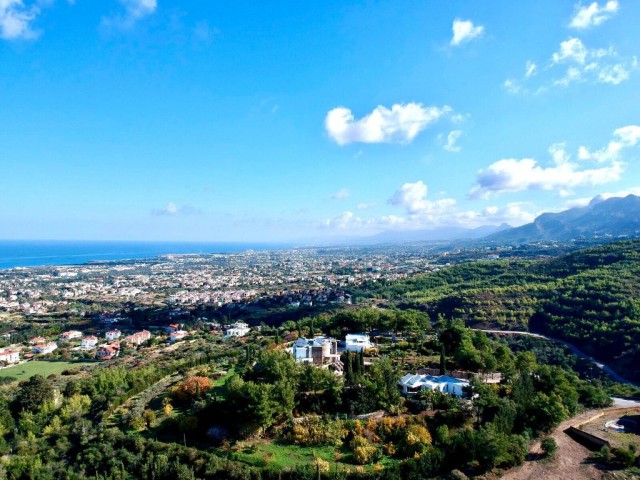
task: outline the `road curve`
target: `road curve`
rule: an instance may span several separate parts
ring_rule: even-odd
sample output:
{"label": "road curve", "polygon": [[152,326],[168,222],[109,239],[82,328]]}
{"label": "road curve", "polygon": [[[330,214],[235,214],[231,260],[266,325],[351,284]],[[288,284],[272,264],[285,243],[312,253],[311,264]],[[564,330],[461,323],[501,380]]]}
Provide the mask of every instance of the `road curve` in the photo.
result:
{"label": "road curve", "polygon": [[524,331],[502,330],[497,330],[473,328],[472,330],[480,331],[488,333],[511,335],[517,335],[526,336],[543,339],[567,346],[578,356],[585,358],[612,377],[617,382],[630,384],[636,387],[640,388],[640,384],[631,381],[625,378],[620,375],[607,365],[586,354],[574,345],[566,341],[536,333]]}

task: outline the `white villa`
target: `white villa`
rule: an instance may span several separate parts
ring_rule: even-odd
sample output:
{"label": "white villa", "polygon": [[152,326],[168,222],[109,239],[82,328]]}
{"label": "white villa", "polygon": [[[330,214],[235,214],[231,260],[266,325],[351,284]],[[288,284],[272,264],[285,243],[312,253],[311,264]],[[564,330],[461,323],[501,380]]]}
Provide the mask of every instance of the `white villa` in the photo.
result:
{"label": "white villa", "polygon": [[0,353],[0,361],[5,363],[10,364],[18,363],[20,359],[19,356],[19,350],[17,350],[3,349]]}
{"label": "white villa", "polygon": [[98,338],[94,336],[88,336],[83,339],[81,345],[82,348],[92,348],[96,346],[98,342]]}
{"label": "white villa", "polygon": [[321,336],[310,339],[300,338],[293,344],[292,351],[295,361],[301,363],[310,363],[323,368],[327,368],[332,365],[336,370],[341,371],[342,367],[338,350],[337,340]]}
{"label": "white villa", "polygon": [[227,329],[226,334],[227,337],[241,337],[246,335],[250,331],[250,327],[246,323],[242,322],[235,322],[231,327]]}
{"label": "white villa", "polygon": [[345,337],[345,350],[352,352],[363,352],[370,348],[373,348],[375,345],[371,343],[369,334],[347,334]]}
{"label": "white villa", "polygon": [[82,338],[83,335],[81,331],[74,330],[70,330],[65,332],[61,334],[60,339],[60,340],[65,341]]}
{"label": "white villa", "polygon": [[58,345],[54,342],[47,342],[49,343],[44,343],[36,345],[33,348],[33,353],[38,354],[47,354],[52,352],[58,348]]}
{"label": "white villa", "polygon": [[407,374],[400,379],[399,384],[402,390],[402,394],[406,396],[413,396],[423,389],[436,390],[460,397],[464,395],[463,388],[470,386],[468,381],[455,378],[444,375],[438,376],[411,374]]}
{"label": "white villa", "polygon": [[177,330],[172,332],[171,331],[169,341],[172,342],[172,343],[183,339],[189,335],[189,332],[182,330]]}
{"label": "white villa", "polygon": [[114,330],[110,330],[105,333],[105,338],[110,341],[116,340],[119,339],[122,334],[120,330],[116,329],[112,329]]}

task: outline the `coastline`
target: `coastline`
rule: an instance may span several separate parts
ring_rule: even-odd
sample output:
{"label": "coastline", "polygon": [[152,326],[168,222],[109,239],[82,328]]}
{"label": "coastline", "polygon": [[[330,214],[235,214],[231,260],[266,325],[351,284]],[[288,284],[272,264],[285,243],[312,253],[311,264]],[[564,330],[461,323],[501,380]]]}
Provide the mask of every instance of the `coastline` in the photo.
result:
{"label": "coastline", "polygon": [[262,251],[290,248],[290,245],[271,243],[217,242],[136,242],[114,241],[32,240],[0,240],[0,271],[9,270],[15,268],[29,268],[63,266],[74,266],[107,262],[146,260],[152,260],[167,255],[190,255],[242,253],[249,250]]}

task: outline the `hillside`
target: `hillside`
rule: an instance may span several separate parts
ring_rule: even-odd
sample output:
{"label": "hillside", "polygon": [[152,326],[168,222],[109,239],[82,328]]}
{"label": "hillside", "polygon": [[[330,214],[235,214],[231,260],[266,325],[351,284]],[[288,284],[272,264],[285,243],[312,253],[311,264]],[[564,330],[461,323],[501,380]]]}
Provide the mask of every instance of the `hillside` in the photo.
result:
{"label": "hillside", "polygon": [[640,380],[640,370],[636,369],[640,361],[640,300],[638,296],[640,281],[640,241],[626,241],[583,250],[557,259],[541,261],[512,261],[478,262],[460,265],[432,274],[384,286],[372,287],[375,294],[392,299],[403,306],[425,309],[435,321],[440,314],[446,318],[462,318],[469,326],[487,326],[508,329],[528,329],[571,342],[595,357],[612,365],[615,369],[635,380]]}
{"label": "hillside", "polygon": [[598,197],[594,198],[588,206],[575,208],[557,213],[545,213],[537,217],[532,223],[495,233],[485,237],[487,241],[502,243],[529,243],[539,241],[568,241],[578,239],[636,237],[640,235],[640,197],[633,195],[622,197],[616,197],[603,200]]}

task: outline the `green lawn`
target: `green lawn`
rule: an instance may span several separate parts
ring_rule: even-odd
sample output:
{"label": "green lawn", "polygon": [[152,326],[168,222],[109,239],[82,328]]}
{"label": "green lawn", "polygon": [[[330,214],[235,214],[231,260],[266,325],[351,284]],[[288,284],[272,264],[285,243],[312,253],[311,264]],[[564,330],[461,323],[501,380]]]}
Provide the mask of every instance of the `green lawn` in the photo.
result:
{"label": "green lawn", "polygon": [[262,441],[240,451],[234,452],[233,457],[238,460],[249,464],[261,467],[267,467],[276,470],[290,469],[300,465],[307,465],[311,463],[316,455],[334,465],[336,448],[323,446],[311,448],[266,441]]}
{"label": "green lawn", "polygon": [[14,366],[6,368],[0,369],[0,378],[10,377],[14,377],[20,380],[26,380],[34,375],[39,374],[46,377],[52,374],[59,374],[65,370],[80,367],[84,365],[89,365],[95,362],[88,362],[54,361],[38,360],[36,361],[31,361],[24,364]]}
{"label": "green lawn", "polygon": [[[307,466],[317,457],[329,462],[331,471],[339,471],[343,470],[352,471],[359,467],[352,463],[351,454],[346,447],[338,448],[329,446],[309,447],[294,445],[278,441],[260,440],[248,444],[246,448],[232,452],[231,458],[251,465],[276,471],[293,469],[299,466]],[[397,463],[397,460],[384,456],[380,463],[383,468]],[[374,465],[370,464],[362,467],[366,470],[374,470]]]}

